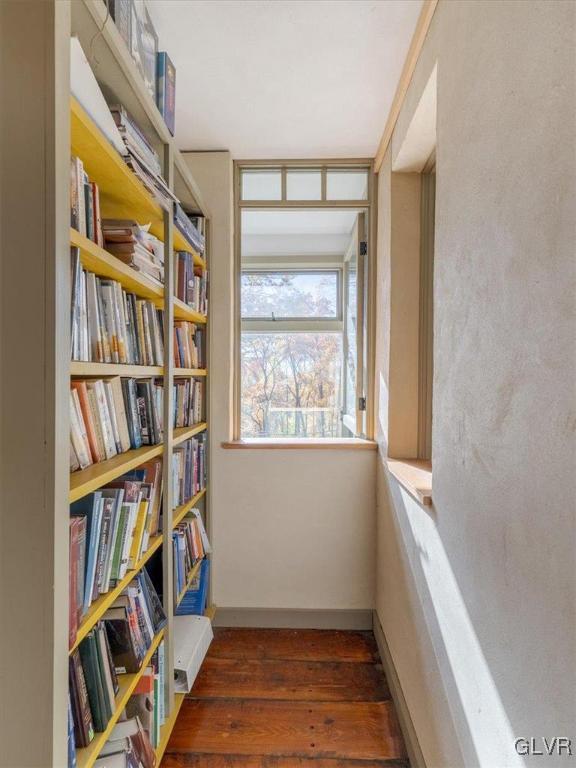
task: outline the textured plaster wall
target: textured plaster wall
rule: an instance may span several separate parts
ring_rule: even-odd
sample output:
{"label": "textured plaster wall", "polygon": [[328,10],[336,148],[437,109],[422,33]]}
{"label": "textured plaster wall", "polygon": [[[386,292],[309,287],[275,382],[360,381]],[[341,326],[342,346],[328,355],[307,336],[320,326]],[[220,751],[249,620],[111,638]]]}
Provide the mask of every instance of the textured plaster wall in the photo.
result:
{"label": "textured plaster wall", "polygon": [[[512,748],[516,736],[576,736],[575,619],[574,390],[576,378],[574,331],[575,262],[574,51],[576,5],[570,2],[440,1],[379,178],[378,334],[377,357],[379,463],[377,473],[377,607],[428,767],[456,768],[570,764],[568,757],[519,757]],[[390,321],[390,175],[417,105],[435,64],[437,68],[437,171],[434,346],[433,509],[420,507],[387,473],[383,460],[387,446]]]}

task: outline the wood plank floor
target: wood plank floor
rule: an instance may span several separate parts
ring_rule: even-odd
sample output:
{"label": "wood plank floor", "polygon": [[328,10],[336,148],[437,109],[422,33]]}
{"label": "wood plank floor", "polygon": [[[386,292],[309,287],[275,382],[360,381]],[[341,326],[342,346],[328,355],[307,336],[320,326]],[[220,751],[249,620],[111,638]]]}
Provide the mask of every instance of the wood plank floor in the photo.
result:
{"label": "wood plank floor", "polygon": [[210,651],[190,695],[184,702],[162,762],[162,768],[386,768],[409,765],[402,737],[372,633],[335,631],[293,630],[217,629]]}

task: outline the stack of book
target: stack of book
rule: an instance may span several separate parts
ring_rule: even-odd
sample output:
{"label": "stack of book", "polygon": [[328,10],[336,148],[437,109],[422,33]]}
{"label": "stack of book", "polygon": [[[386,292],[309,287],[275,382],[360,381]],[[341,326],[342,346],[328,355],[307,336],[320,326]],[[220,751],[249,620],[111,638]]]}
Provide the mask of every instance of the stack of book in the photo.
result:
{"label": "stack of book", "polygon": [[70,402],[71,446],[70,465],[71,471],[81,469],[143,445],[154,445],[162,442],[163,433],[162,420],[163,388],[152,379],[121,378],[117,376],[104,379],[71,380]]}
{"label": "stack of book", "polygon": [[132,219],[102,219],[102,229],[105,249],[124,263],[154,279],[160,283],[164,283],[164,243],[149,232],[147,226],[142,226]]}
{"label": "stack of book", "polygon": [[175,428],[192,426],[202,421],[203,415],[204,386],[202,382],[195,379],[185,378],[175,378],[173,384],[173,402],[174,414],[173,425]]}
{"label": "stack of book", "polygon": [[175,296],[189,306],[195,311],[206,316],[208,310],[207,301],[207,279],[206,272],[201,267],[194,264],[193,254],[183,251],[174,252],[175,266],[174,272],[175,276]]}
{"label": "stack of book", "polygon": [[98,277],[93,273],[85,270],[81,267],[79,248],[72,247],[71,253],[72,291],[71,324],[71,360],[140,365],[163,365],[164,346],[163,335],[163,310],[157,308],[153,302],[138,298],[135,294],[126,292],[118,282]]}
{"label": "stack of book", "polygon": [[171,191],[162,176],[159,157],[127,110],[121,105],[111,106],[110,110],[127,149],[128,153],[125,159],[130,168],[161,206],[168,210],[171,202],[179,202]]}
{"label": "stack of book", "polygon": [[192,517],[186,518],[179,523],[173,533],[174,571],[174,594],[176,598],[180,596],[196,563],[203,558],[211,550],[204,524],[199,510],[195,509],[192,513]]}
{"label": "stack of book", "polygon": [[99,190],[96,182],[90,182],[88,175],[84,172],[84,167],[81,159],[73,156],[70,162],[70,191],[71,227],[97,244],[103,247],[103,237],[101,223],[99,195]]}
{"label": "stack of book", "polygon": [[104,731],[115,711],[115,698],[119,688],[118,675],[139,672],[143,661],[156,635],[165,625],[167,620],[158,595],[145,569],[143,569],[118,598],[77,648],[69,656],[70,693],[75,745],[81,747],[87,747],[96,733]]}
{"label": "stack of book", "polygon": [[205,488],[206,482],[206,435],[202,434],[174,447],[172,459],[172,474],[174,507],[178,507],[186,503],[201,490]]}
{"label": "stack of book", "polygon": [[201,234],[193,222],[193,218],[196,221],[200,220],[204,221],[203,217],[193,217],[189,216],[178,203],[174,207],[174,225],[196,252],[202,257],[205,251],[205,235]]}
{"label": "stack of book", "polygon": [[174,364],[176,368],[202,368],[204,364],[203,333],[202,329],[192,322],[186,321],[174,321]]}
{"label": "stack of book", "polygon": [[162,476],[162,462],[159,457],[142,465],[113,482],[73,503],[70,509],[70,598],[69,603],[70,613],[69,640],[71,648],[76,640],[77,629],[94,600],[111,589],[133,569],[148,548],[151,540],[159,533],[160,527]]}

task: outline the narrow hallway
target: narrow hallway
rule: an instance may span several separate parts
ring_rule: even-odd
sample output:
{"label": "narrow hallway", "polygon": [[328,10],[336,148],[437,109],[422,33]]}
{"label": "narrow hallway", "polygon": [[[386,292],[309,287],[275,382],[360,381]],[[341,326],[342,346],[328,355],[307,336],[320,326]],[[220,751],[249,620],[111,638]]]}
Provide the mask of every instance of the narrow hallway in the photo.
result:
{"label": "narrow hallway", "polygon": [[409,765],[393,704],[372,632],[316,630],[216,629],[214,641],[192,691],[184,702],[161,765],[168,768],[373,768]]}

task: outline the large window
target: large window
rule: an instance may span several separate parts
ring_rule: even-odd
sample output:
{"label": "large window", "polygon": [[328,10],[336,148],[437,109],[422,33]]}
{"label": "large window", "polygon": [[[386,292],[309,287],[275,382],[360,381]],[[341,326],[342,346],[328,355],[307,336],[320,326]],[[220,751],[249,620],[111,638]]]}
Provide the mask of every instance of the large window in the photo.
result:
{"label": "large window", "polygon": [[356,167],[272,167],[238,168],[237,192],[239,240],[239,290],[241,329],[238,352],[239,378],[237,409],[237,434],[243,438],[333,438],[366,436],[367,371],[365,358],[366,341],[367,232],[369,168]]}

